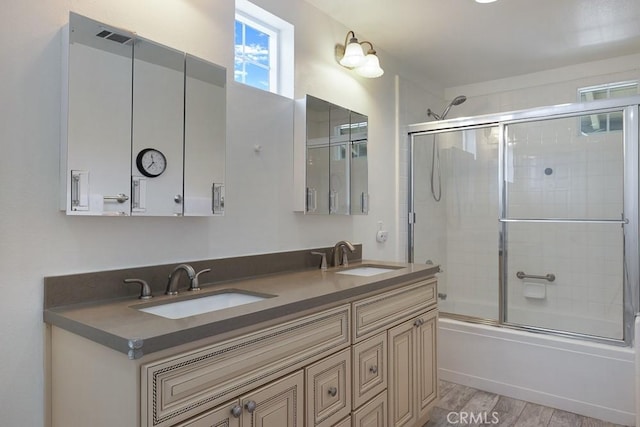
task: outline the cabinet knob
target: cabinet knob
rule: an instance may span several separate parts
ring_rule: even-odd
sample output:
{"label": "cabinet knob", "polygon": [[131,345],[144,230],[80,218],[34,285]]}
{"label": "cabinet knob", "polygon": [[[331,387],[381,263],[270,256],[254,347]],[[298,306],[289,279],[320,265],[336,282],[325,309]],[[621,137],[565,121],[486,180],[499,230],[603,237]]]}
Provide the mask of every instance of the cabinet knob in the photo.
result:
{"label": "cabinet knob", "polygon": [[420,321],[422,320],[420,319],[415,319],[414,324],[412,324],[416,327],[419,327],[421,325]]}
{"label": "cabinet knob", "polygon": [[336,396],[338,391],[336,387],[329,387],[328,389],[328,393],[331,397],[335,397]]}
{"label": "cabinet knob", "polygon": [[242,407],[238,405],[236,405],[231,409],[231,413],[234,418],[238,418],[241,416],[242,412]]}
{"label": "cabinet knob", "polygon": [[377,365],[372,365],[369,369],[370,372],[374,374],[377,374],[378,370],[378,369]]}
{"label": "cabinet knob", "polygon": [[256,409],[257,405],[255,401],[250,400],[245,404],[245,408],[249,413],[253,413]]}

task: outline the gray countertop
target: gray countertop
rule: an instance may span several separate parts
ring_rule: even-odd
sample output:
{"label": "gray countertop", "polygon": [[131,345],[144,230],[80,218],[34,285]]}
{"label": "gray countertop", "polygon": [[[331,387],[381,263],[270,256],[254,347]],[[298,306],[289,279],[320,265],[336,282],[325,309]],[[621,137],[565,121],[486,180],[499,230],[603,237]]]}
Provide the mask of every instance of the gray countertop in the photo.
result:
{"label": "gray countertop", "polygon": [[[104,301],[49,308],[44,310],[44,320],[49,324],[59,327],[126,354],[133,358],[213,336],[251,327],[308,310],[349,302],[367,294],[386,290],[403,283],[429,277],[438,272],[439,266],[367,260],[351,264],[347,269],[368,265],[394,267],[392,271],[368,277],[340,274],[346,268],[330,268],[326,271],[317,269],[275,274],[211,285],[203,284],[201,291],[191,292],[184,290],[177,296],[160,295],[146,301],[130,297]],[[139,311],[139,308],[209,295],[228,289],[274,295],[261,301],[180,319],[170,319]]]}

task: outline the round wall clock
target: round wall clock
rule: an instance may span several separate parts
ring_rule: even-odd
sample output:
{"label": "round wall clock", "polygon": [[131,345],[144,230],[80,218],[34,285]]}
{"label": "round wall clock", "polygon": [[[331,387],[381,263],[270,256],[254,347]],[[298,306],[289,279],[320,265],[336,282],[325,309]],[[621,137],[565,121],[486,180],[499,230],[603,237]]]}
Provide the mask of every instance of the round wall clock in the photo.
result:
{"label": "round wall clock", "polygon": [[166,158],[163,153],[156,149],[150,148],[146,148],[139,152],[136,159],[136,164],[137,168],[144,176],[153,178],[161,175],[165,171],[167,164]]}

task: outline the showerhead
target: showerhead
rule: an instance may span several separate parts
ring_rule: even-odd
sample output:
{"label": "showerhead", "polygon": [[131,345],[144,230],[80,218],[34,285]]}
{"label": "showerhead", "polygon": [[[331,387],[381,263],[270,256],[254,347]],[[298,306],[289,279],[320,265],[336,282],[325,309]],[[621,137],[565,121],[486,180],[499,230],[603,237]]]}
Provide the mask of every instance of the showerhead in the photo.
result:
{"label": "showerhead", "polygon": [[456,97],[451,101],[451,105],[457,106],[465,102],[467,98],[463,95],[461,95]]}
{"label": "showerhead", "polygon": [[441,119],[443,120],[446,116],[452,106],[457,106],[465,102],[467,98],[463,95],[462,95],[455,97],[449,104],[441,115]]}
{"label": "showerhead", "polygon": [[444,120],[447,114],[452,106],[457,106],[465,102],[467,98],[463,95],[461,95],[456,97],[450,102],[441,115],[439,115],[435,113],[430,109],[427,110],[427,115],[433,117],[437,120]]}

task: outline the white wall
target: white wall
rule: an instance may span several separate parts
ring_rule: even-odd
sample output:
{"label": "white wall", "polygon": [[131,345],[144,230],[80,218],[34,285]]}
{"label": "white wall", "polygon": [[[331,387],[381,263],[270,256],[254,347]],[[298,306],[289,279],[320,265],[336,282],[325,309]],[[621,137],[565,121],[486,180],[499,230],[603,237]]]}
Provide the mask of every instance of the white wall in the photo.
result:
{"label": "white wall", "polygon": [[[229,0],[117,0],[96,2],[92,0],[11,0],[3,5],[0,45],[3,69],[0,85],[0,138],[3,150],[0,160],[0,188],[3,202],[0,206],[0,288],[3,292],[0,301],[0,383],[0,425],[42,426],[46,417],[44,408],[43,339],[45,330],[42,320],[43,280],[45,276],[295,249],[331,245],[341,238],[363,243],[366,258],[403,260],[406,252],[399,242],[405,237],[396,234],[398,175],[398,127],[407,122],[396,110],[396,61],[378,50],[386,74],[380,79],[364,80],[338,66],[333,57],[334,44],[343,42],[347,29],[300,0],[262,0],[255,3],[296,25],[296,97],[309,93],[368,115],[370,120],[370,215],[362,217],[331,217],[305,216],[292,213],[293,101],[229,83],[226,213],[225,218],[124,218],[68,217],[58,211],[58,168],[60,121],[61,62],[60,29],[67,21],[70,10],[118,27],[134,30],[143,36],[227,67],[233,75],[233,2]],[[381,246],[373,240],[379,219],[391,230],[389,242]],[[405,99],[423,99],[422,84],[404,92]],[[263,146],[262,153],[253,152],[256,142]]]}

